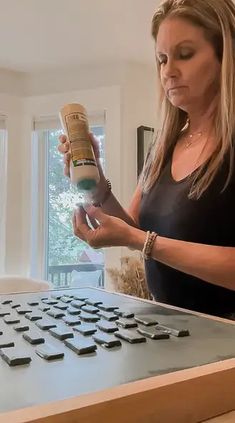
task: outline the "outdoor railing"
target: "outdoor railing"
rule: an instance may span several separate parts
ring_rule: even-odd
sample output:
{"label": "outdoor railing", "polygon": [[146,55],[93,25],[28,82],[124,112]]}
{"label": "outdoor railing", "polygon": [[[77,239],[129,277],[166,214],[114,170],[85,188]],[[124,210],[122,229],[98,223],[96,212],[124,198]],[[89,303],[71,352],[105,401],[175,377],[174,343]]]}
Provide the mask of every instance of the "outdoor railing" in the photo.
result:
{"label": "outdoor railing", "polygon": [[67,287],[70,286],[72,280],[71,276],[73,271],[82,272],[93,272],[99,270],[101,271],[97,286],[100,287],[104,287],[104,264],[84,263],[78,263],[80,264],[62,265],[57,265],[49,266],[48,273],[48,280],[54,285],[59,287],[63,286]]}

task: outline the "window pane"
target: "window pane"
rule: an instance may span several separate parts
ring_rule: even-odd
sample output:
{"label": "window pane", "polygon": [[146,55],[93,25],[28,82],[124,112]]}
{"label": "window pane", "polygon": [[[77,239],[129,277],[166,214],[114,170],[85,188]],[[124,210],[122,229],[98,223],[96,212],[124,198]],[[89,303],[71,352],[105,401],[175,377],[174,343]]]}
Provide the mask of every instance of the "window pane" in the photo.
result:
{"label": "window pane", "polygon": [[[52,281],[57,286],[65,285],[80,286],[103,286],[104,264],[104,255],[102,250],[95,250],[91,248],[85,243],[73,235],[72,222],[71,223],[73,209],[76,204],[81,199],[77,190],[63,174],[63,159],[57,148],[58,144],[58,137],[61,133],[60,129],[47,131],[48,145],[48,197],[47,206],[48,224],[46,252],[47,256],[45,261],[47,264],[46,274],[48,279]],[[104,128],[100,126],[96,126],[91,129],[99,141],[102,166],[104,166]]]}

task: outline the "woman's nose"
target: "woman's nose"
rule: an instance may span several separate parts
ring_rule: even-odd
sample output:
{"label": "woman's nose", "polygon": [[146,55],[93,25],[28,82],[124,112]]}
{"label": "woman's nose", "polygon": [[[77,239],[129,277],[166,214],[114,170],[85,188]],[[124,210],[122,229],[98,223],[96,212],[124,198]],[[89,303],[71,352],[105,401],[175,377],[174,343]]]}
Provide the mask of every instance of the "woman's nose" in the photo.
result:
{"label": "woman's nose", "polygon": [[165,80],[170,78],[174,78],[178,76],[179,72],[179,70],[177,68],[175,61],[169,60],[168,60],[166,64],[164,66],[162,72],[162,76],[164,79]]}

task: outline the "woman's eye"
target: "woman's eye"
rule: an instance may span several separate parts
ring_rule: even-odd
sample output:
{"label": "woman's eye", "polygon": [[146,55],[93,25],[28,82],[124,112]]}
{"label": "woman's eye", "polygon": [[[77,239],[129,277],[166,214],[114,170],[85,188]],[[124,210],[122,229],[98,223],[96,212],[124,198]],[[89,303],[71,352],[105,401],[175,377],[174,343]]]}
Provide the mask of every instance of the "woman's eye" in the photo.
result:
{"label": "woman's eye", "polygon": [[[185,51],[180,51],[182,52],[178,52],[175,56],[175,60],[188,60],[192,58],[194,54],[193,52]],[[158,59],[158,63],[160,66],[166,64],[167,62],[167,57],[165,56],[159,56]]]}
{"label": "woman's eye", "polygon": [[182,53],[184,52],[180,53],[179,57],[181,58],[179,59],[186,60],[187,60],[193,57],[193,53],[192,52],[188,53]]}
{"label": "woman's eye", "polygon": [[165,64],[167,61],[167,59],[165,58],[158,58],[158,61],[159,65]]}

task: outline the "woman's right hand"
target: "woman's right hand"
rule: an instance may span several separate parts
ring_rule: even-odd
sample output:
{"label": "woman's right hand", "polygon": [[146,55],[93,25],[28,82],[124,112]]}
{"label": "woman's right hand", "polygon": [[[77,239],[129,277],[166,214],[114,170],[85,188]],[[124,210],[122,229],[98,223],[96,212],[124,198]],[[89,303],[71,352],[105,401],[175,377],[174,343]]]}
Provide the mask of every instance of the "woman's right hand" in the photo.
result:
{"label": "woman's right hand", "polygon": [[[104,175],[100,161],[100,153],[99,148],[98,141],[94,136],[92,133],[89,133],[91,142],[94,152],[100,176],[100,181],[94,194],[94,200],[96,201],[103,197],[103,193],[105,193],[107,186],[106,180]],[[60,135],[58,148],[59,152],[63,154],[64,168],[64,172],[65,176],[70,177],[70,159],[71,161],[70,145],[66,135]]]}
{"label": "woman's right hand", "polygon": [[[66,135],[63,134],[59,136],[59,140],[60,144],[58,146],[58,151],[64,155],[63,159],[64,163],[64,175],[70,177],[70,162],[71,158],[70,147],[69,142],[66,136]],[[100,162],[100,155],[98,141],[91,132],[90,135],[90,139],[98,166],[99,172],[101,171],[102,173],[102,168]]]}

